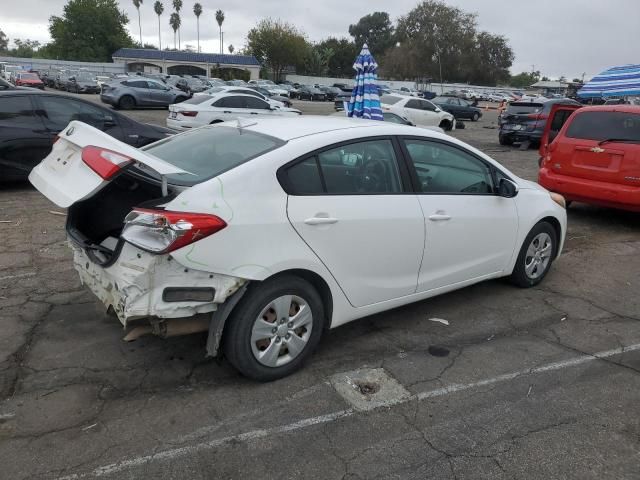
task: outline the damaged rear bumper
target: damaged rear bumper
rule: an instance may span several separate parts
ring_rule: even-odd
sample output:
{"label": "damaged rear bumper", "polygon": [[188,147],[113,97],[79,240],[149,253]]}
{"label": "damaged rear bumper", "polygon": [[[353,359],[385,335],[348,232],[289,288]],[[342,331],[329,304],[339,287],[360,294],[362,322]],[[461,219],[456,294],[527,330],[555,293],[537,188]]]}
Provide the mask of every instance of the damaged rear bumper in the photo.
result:
{"label": "damaged rear bumper", "polygon": [[[127,243],[124,244],[117,261],[112,265],[105,268],[91,261],[85,251],[71,241],[74,258],[74,265],[80,276],[81,280],[102,302],[107,308],[111,306],[125,328],[130,320],[148,317],[155,317],[161,319],[183,318],[214,311],[247,282],[245,279],[198,270],[183,266],[169,255],[153,255]],[[166,292],[189,291],[189,289],[211,292],[211,299],[204,301],[175,301]]]}

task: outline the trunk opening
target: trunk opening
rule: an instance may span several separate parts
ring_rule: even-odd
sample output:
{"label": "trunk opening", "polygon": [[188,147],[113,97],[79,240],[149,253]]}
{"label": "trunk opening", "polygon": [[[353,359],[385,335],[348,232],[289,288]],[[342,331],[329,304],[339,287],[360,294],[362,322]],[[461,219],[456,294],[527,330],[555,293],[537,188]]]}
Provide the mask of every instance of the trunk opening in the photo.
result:
{"label": "trunk opening", "polygon": [[144,207],[151,208],[165,203],[174,198],[175,194],[163,197],[161,186],[157,181],[146,179],[133,173],[126,172],[116,178],[96,194],[86,200],[75,203],[69,207],[66,228],[67,232],[76,244],[84,248],[87,254],[94,262],[106,267],[110,265],[117,259],[124,242],[120,238],[124,225],[123,221],[127,214],[135,207]]}

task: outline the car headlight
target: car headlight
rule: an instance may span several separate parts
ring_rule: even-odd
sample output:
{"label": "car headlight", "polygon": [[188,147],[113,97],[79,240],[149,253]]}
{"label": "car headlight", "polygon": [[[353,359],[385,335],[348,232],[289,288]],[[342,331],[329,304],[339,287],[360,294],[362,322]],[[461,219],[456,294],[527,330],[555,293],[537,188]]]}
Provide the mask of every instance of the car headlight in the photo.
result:
{"label": "car headlight", "polygon": [[551,199],[556,203],[561,206],[561,207],[566,209],[566,202],[565,198],[561,195],[557,193],[553,192],[549,192]]}

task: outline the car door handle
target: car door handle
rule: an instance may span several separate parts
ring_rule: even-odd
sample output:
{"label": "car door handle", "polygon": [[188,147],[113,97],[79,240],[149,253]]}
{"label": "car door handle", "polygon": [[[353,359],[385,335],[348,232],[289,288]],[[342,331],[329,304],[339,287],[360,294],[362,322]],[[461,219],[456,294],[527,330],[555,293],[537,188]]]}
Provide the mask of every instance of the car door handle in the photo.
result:
{"label": "car door handle", "polygon": [[258,113],[256,112],[250,112],[251,115],[258,115]]}
{"label": "car door handle", "polygon": [[310,225],[317,225],[334,224],[338,222],[338,218],[326,217],[312,217],[305,220],[304,221],[305,224]]}
{"label": "car door handle", "polygon": [[231,114],[233,112],[229,111],[223,111],[223,113],[227,114]]}
{"label": "car door handle", "polygon": [[443,213],[437,213],[429,216],[429,220],[434,221],[447,221],[451,219],[451,216]]}

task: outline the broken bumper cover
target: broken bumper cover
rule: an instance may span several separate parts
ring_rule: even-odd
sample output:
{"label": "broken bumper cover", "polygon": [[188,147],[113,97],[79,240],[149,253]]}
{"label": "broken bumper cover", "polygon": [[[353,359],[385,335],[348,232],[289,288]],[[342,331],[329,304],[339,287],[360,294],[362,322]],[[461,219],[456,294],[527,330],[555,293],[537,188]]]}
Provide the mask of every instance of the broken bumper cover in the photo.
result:
{"label": "broken bumper cover", "polygon": [[[105,268],[91,261],[83,249],[71,242],[74,258],[74,265],[80,276],[81,281],[108,307],[112,307],[125,328],[128,321],[144,317],[175,318],[190,317],[197,314],[212,312],[230,296],[246,283],[244,279],[197,270],[183,266],[169,255],[153,255],[127,243],[124,244],[117,261],[112,265]],[[212,301],[164,301],[163,296],[166,289],[211,288],[215,292]]]}

